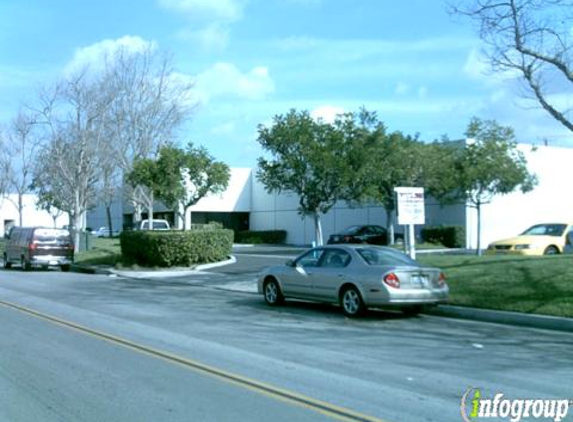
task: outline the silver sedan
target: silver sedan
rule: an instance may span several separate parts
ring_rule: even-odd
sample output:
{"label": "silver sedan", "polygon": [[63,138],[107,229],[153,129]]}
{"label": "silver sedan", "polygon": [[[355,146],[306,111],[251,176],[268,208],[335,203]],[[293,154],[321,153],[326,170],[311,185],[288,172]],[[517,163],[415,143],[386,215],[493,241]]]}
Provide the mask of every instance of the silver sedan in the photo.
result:
{"label": "silver sedan", "polygon": [[261,274],[258,281],[258,291],[270,306],[280,305],[286,298],[290,298],[340,304],[344,313],[349,316],[359,316],[369,307],[396,307],[407,313],[414,314],[420,312],[424,306],[447,302],[449,290],[443,272],[436,268],[422,266],[404,254],[391,248],[368,245],[337,245],[314,248],[304,253],[294,260],[287,261],[285,265],[270,267]]}

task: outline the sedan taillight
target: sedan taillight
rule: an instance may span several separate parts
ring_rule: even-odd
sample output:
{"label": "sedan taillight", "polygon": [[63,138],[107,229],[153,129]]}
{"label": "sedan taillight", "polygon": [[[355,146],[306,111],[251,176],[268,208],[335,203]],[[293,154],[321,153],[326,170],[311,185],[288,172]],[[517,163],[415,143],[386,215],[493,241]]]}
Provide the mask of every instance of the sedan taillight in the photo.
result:
{"label": "sedan taillight", "polygon": [[388,273],[383,279],[384,283],[391,287],[396,288],[400,288],[400,281],[397,275],[393,273]]}
{"label": "sedan taillight", "polygon": [[438,280],[438,284],[440,287],[444,287],[446,284],[446,277],[444,273],[442,272],[441,271]]}

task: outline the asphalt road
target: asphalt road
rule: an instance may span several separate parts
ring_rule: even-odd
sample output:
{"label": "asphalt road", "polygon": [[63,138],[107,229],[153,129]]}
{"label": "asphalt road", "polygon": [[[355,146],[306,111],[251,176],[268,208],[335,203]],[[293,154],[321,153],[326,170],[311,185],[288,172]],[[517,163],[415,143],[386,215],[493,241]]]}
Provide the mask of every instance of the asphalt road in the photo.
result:
{"label": "asphalt road", "polygon": [[5,421],[249,421],[362,420],[407,421],[459,421],[461,397],[469,387],[479,387],[488,397],[499,391],[512,398],[573,398],[573,334],[425,316],[407,318],[397,314],[375,311],[359,321],[345,318],[336,307],[293,301],[280,308],[268,308],[257,294],[237,291],[233,286],[253,286],[256,271],[264,264],[284,261],[284,256],[268,257],[253,253],[239,256],[237,264],[179,278],[139,280],[105,276],[43,271],[23,273],[18,270],[0,271],[0,420]]}

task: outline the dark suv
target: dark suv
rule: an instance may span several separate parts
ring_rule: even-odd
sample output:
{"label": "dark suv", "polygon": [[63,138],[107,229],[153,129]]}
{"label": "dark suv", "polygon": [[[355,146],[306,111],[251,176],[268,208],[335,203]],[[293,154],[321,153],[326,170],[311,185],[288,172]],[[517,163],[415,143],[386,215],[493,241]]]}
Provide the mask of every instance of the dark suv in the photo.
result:
{"label": "dark suv", "polygon": [[59,266],[62,271],[69,271],[74,258],[74,245],[72,239],[68,230],[51,228],[37,227],[14,227],[6,237],[7,241],[5,246],[4,259],[4,267],[8,269],[15,263],[20,265],[23,270],[28,270],[32,267],[41,267],[46,268],[50,266]]}

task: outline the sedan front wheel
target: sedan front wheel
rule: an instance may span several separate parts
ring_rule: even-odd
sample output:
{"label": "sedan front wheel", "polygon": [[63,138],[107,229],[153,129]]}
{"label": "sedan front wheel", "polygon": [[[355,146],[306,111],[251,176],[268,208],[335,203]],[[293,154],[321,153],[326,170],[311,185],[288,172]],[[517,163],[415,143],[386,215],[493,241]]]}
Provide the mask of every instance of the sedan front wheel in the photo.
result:
{"label": "sedan front wheel", "polygon": [[271,306],[276,306],[282,304],[284,301],[284,297],[282,293],[279,285],[277,281],[272,279],[265,282],[263,290],[265,302]]}

